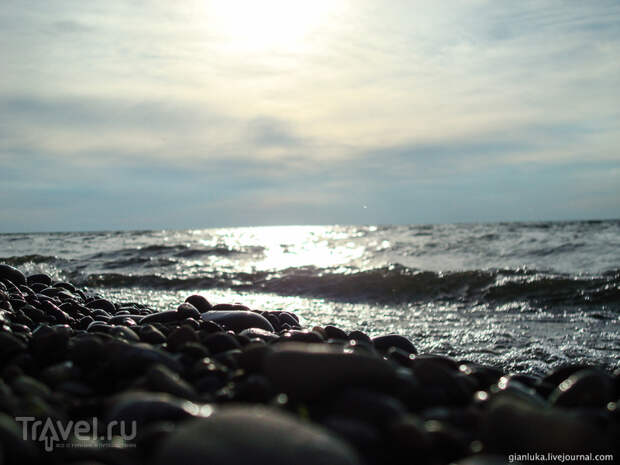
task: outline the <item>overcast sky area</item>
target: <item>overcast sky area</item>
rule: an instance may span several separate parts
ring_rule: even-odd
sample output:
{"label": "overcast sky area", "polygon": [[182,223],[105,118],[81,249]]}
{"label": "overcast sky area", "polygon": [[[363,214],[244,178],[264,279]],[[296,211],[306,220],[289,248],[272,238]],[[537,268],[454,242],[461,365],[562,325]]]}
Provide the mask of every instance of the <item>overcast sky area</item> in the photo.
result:
{"label": "overcast sky area", "polygon": [[0,12],[0,232],[219,227],[239,225],[441,223],[491,221],[620,218],[620,3],[616,1],[491,1],[239,0],[119,1],[3,0]]}

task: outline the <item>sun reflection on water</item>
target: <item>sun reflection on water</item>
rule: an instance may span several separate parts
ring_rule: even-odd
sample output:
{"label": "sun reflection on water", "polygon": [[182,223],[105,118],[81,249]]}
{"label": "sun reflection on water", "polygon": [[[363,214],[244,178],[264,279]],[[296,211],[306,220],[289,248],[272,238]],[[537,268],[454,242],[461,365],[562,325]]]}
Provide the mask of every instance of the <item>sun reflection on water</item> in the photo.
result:
{"label": "sun reflection on water", "polygon": [[[271,226],[273,227],[220,229],[210,232],[212,235],[201,240],[201,244],[210,247],[223,246],[231,250],[241,250],[251,248],[255,251],[252,269],[257,270],[281,270],[294,267],[307,267],[328,268],[342,266],[354,260],[362,258],[366,248],[350,240],[344,242],[350,235],[350,231],[340,230],[331,226]],[[218,257],[223,266],[228,262],[226,258]],[[233,262],[238,267],[238,259]]]}

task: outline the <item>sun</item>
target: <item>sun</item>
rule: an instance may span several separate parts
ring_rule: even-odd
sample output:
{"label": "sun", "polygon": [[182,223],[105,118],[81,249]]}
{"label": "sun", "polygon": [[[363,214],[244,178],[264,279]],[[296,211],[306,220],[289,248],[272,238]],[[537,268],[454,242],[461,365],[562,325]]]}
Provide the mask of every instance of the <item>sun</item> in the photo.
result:
{"label": "sun", "polygon": [[300,51],[311,40],[314,33],[318,34],[322,26],[331,20],[341,4],[336,0],[319,0],[307,1],[285,0],[210,0],[206,5],[209,27],[219,38],[224,40],[227,46],[238,51],[251,52],[259,52],[279,50]]}

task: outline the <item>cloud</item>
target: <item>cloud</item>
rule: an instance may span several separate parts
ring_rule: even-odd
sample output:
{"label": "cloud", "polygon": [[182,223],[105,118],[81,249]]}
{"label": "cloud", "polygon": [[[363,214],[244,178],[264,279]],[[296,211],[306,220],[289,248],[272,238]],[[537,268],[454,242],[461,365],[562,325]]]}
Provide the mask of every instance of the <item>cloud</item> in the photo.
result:
{"label": "cloud", "polygon": [[[389,8],[370,0],[351,3],[355,7],[338,9],[335,20],[318,26],[297,51],[286,45],[236,51],[212,26],[203,3],[131,2],[112,1],[96,5],[60,0],[28,8],[10,1],[0,14],[5,39],[0,45],[5,64],[0,90],[0,175],[6,224],[16,224],[17,211],[31,212],[23,227],[36,228],[37,218],[59,228],[94,209],[101,213],[101,228],[115,220],[118,227],[184,225],[250,224],[257,222],[409,222],[524,217],[619,214],[620,194],[615,187],[620,156],[620,114],[616,103],[620,98],[620,6],[611,0],[585,4],[558,2],[413,2],[394,0]],[[41,209],[57,210],[46,217]]]}

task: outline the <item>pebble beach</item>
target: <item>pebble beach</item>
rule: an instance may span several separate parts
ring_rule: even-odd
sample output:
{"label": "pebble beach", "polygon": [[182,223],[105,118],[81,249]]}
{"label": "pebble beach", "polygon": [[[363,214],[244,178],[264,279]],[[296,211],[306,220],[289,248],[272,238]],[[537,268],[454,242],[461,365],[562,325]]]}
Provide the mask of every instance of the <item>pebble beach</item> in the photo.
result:
{"label": "pebble beach", "polygon": [[[188,295],[171,310],[154,309],[148,302],[114,301],[43,273],[27,275],[12,265],[0,266],[0,391],[0,463],[203,464],[450,464],[494,464],[539,461],[584,463],[596,460],[612,463],[620,443],[620,418],[616,407],[620,393],[620,372],[594,364],[567,364],[540,375],[511,372],[502,367],[420,350],[415,340],[398,334],[369,335],[365,332],[302,320],[293,312],[250,307],[238,302],[215,302],[206,294]],[[109,435],[83,437],[95,426]],[[82,431],[68,429],[81,421]]]}

